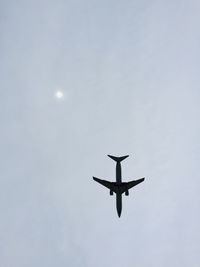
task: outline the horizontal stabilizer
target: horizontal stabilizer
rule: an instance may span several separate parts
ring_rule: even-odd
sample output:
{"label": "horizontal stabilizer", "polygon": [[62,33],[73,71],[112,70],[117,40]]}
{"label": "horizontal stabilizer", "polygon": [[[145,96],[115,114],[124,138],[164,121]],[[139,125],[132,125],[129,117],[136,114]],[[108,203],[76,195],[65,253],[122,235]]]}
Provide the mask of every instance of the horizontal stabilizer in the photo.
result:
{"label": "horizontal stabilizer", "polygon": [[130,156],[128,155],[120,157],[117,157],[109,155],[107,156],[109,157],[115,161],[117,162],[121,162],[122,161],[128,157]]}

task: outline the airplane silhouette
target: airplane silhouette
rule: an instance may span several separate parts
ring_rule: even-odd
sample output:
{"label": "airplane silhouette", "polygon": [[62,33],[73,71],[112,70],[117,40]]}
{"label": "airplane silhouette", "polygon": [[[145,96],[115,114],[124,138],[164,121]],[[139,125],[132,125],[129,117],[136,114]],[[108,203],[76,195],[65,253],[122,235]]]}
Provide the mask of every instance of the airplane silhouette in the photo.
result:
{"label": "airplane silhouette", "polygon": [[94,180],[104,186],[110,189],[110,195],[113,195],[113,192],[116,193],[116,204],[117,212],[119,217],[121,216],[122,208],[122,195],[124,192],[127,197],[129,194],[129,189],[144,181],[145,177],[140,179],[127,182],[122,182],[121,167],[121,161],[122,161],[128,157],[128,154],[127,156],[117,157],[109,155],[107,156],[117,162],[116,165],[116,182],[112,182],[104,180],[98,179],[100,178],[93,177]]}

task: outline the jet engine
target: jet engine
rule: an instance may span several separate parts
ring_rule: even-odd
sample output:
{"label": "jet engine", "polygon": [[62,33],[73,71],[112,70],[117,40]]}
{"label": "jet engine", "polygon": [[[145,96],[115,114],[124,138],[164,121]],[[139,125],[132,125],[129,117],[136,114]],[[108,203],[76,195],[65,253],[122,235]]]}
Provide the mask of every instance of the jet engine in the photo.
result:
{"label": "jet engine", "polygon": [[111,189],[110,191],[110,195],[113,195],[113,191]]}
{"label": "jet engine", "polygon": [[128,196],[129,194],[128,188],[125,192],[125,195]]}

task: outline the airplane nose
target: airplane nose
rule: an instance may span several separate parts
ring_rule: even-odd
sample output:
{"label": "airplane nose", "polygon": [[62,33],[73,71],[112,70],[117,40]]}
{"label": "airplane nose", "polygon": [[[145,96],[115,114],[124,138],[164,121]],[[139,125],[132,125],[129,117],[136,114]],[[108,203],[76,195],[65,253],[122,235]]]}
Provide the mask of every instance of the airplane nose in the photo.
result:
{"label": "airplane nose", "polygon": [[119,209],[117,210],[118,216],[119,218],[121,215],[121,210]]}

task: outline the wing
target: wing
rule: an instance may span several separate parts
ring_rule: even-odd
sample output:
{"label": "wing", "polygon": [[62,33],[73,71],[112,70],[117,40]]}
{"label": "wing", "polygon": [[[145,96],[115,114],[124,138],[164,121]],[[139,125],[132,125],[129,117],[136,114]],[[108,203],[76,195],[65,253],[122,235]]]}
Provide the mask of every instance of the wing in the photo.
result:
{"label": "wing", "polygon": [[112,188],[112,183],[108,181],[99,179],[100,178],[93,177],[94,180],[104,186],[111,190]]}
{"label": "wing", "polygon": [[129,189],[144,181],[145,179],[146,178],[142,178],[140,179],[128,182],[127,183],[127,189]]}

